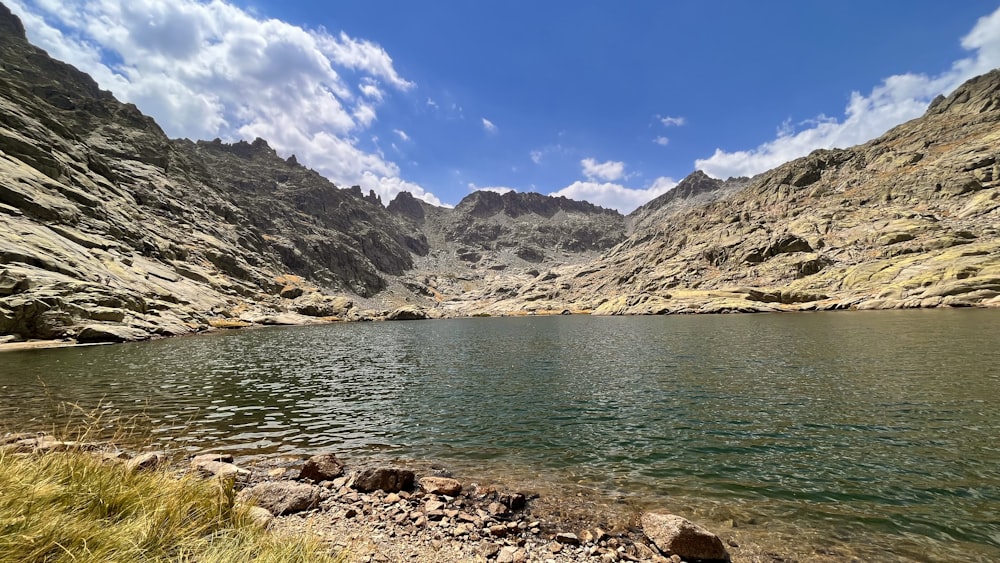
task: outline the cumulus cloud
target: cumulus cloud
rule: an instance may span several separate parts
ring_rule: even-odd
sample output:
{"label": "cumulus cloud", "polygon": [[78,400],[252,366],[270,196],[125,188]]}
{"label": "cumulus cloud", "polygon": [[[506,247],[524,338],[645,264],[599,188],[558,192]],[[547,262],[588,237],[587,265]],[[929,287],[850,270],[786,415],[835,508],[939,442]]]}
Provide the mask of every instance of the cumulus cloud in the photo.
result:
{"label": "cumulus cloud", "polygon": [[667,177],[659,177],[650,185],[644,189],[629,188],[617,183],[609,182],[577,181],[551,194],[555,196],[564,196],[571,199],[587,201],[603,207],[615,209],[622,213],[628,213],[640,206],[675,187],[678,183]]}
{"label": "cumulus cloud", "polygon": [[530,152],[530,157],[532,161],[536,164],[540,164],[543,158],[543,152],[539,150],[534,150]]}
{"label": "cumulus cloud", "polygon": [[656,116],[662,124],[667,127],[676,126],[681,126],[685,125],[686,121],[685,117],[675,116]]}
{"label": "cumulus cloud", "polygon": [[403,141],[408,141],[410,140],[410,136],[404,131],[399,129],[394,129],[393,132]]}
{"label": "cumulus cloud", "polygon": [[846,147],[865,142],[883,133],[894,126],[921,115],[935,96],[949,93],[971,77],[982,74],[1000,66],[1000,8],[991,14],[980,18],[972,29],[961,41],[963,48],[972,52],[970,56],[954,62],[948,70],[933,76],[911,73],[889,76],[866,95],[856,91],[852,93],[841,118],[823,115],[801,122],[796,128],[787,123],[778,129],[777,137],[752,149],[730,152],[718,149],[708,158],[696,160],[695,167],[714,177],[750,176],[767,170],[819,148]]}
{"label": "cumulus cloud", "polygon": [[[100,85],[154,117],[170,136],[198,139],[222,138],[230,141],[263,137],[282,154],[296,154],[298,160],[343,186],[357,184],[376,191],[387,201],[404,188],[431,203],[441,203],[421,186],[401,180],[398,165],[357,146],[362,135],[377,119],[377,107],[388,94],[383,86],[401,93],[411,90],[415,85],[398,74],[388,53],[376,43],[345,34],[306,29],[275,19],[263,19],[222,0],[34,0],[7,0],[9,6],[24,21],[30,39],[53,55],[92,75]],[[357,76],[353,88],[343,76]]]}
{"label": "cumulus cloud", "polygon": [[491,121],[483,116],[482,120],[482,125],[485,131],[489,133],[495,133],[497,130],[497,126]]}
{"label": "cumulus cloud", "polygon": [[608,161],[600,163],[591,157],[581,160],[584,175],[591,180],[600,180],[612,182],[621,179],[624,174],[625,163],[620,161]]}
{"label": "cumulus cloud", "polygon": [[665,146],[669,143],[669,139],[667,137],[663,136],[657,136],[657,137],[653,139],[653,142],[661,146]]}

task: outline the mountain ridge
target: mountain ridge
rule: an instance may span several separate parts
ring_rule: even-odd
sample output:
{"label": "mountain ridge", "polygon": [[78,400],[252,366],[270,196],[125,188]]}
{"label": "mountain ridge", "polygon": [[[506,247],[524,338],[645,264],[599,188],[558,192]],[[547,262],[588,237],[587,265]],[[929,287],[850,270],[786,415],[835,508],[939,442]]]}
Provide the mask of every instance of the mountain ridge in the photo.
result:
{"label": "mountain ridge", "polygon": [[90,77],[27,43],[21,23],[0,3],[0,239],[0,341],[45,338],[122,341],[257,324],[301,324],[339,320],[562,313],[640,314],[1000,305],[1000,150],[1000,70],[973,79],[931,104],[925,114],[855,148],[819,150],[751,178],[714,179],[697,170],[675,187],[627,216],[589,203],[531,193],[475,191],[452,209],[429,205],[404,191],[386,205],[372,192],[339,188],[292,157],[280,158],[264,139],[231,143],[167,138],[155,121],[103,90]]}

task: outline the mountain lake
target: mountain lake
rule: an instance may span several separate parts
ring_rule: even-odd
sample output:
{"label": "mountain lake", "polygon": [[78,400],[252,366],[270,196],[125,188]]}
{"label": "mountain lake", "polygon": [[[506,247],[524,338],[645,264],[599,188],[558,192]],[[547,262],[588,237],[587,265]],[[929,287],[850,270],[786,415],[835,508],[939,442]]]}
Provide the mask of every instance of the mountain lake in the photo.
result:
{"label": "mountain lake", "polygon": [[0,430],[51,430],[79,418],[66,403],[113,417],[139,415],[148,442],[172,452],[227,451],[239,456],[335,452],[346,461],[380,459],[448,468],[455,476],[498,481],[555,498],[584,499],[622,519],[648,507],[674,511],[721,533],[735,526],[781,553],[795,546],[874,561],[1000,561],[1000,311],[965,309],[700,316],[630,317],[559,316],[364,323],[235,331],[130,344],[16,351],[0,355]]}

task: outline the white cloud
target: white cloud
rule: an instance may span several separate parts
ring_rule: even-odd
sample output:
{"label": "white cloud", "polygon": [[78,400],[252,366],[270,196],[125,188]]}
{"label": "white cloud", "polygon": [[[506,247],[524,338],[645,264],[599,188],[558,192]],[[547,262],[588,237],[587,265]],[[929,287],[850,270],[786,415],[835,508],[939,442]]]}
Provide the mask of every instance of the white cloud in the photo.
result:
{"label": "white cloud", "polygon": [[669,143],[669,139],[667,137],[663,136],[657,136],[657,137],[653,139],[653,142],[661,146],[665,146]]}
{"label": "white cloud", "polygon": [[566,187],[551,194],[553,196],[564,196],[571,199],[587,201],[605,207],[615,209],[622,213],[628,213],[647,202],[675,187],[678,183],[668,177],[659,177],[651,185],[644,189],[629,188],[619,184],[608,182],[578,181]]}
{"label": "white cloud", "polygon": [[502,194],[510,192],[516,192],[517,190],[513,188],[508,187],[496,186],[492,186],[480,187],[473,183],[469,183],[468,186],[470,192],[481,191],[488,191],[497,193]]}
{"label": "white cloud", "polygon": [[[402,93],[416,86],[398,74],[388,53],[374,42],[321,30],[309,30],[274,19],[264,19],[221,0],[37,0],[29,5],[20,0],[7,0],[12,10],[22,18],[31,41],[94,77],[105,88],[154,117],[170,136],[198,139],[222,138],[229,141],[263,137],[282,155],[295,154],[300,162],[313,168],[343,187],[358,184],[377,191],[387,202],[402,188],[434,204],[438,199],[418,185],[401,180],[398,165],[357,147],[358,139],[377,119],[377,106],[388,95],[381,85]],[[358,78],[357,87],[350,86],[342,76],[345,71]]]}
{"label": "white cloud", "polygon": [[1000,8],[991,14],[980,18],[970,32],[960,42],[965,49],[973,52],[971,56],[958,60],[947,70],[935,76],[911,73],[889,76],[866,96],[856,91],[852,93],[841,119],[821,115],[798,124],[803,128],[797,130],[788,122],[780,127],[776,138],[753,149],[729,152],[718,149],[708,158],[696,160],[695,167],[714,177],[751,176],[807,154],[818,148],[846,147],[865,142],[883,133],[894,126],[923,114],[930,101],[938,95],[949,93],[971,77],[982,74],[1000,66]]}
{"label": "white cloud", "polygon": [[383,101],[385,94],[379,87],[377,81],[369,77],[365,77],[359,86],[359,90],[366,96],[376,102],[380,102]]}
{"label": "white cloud", "polygon": [[[565,156],[571,154],[572,150],[560,144],[550,144],[538,149],[530,151],[529,156],[536,165],[540,165],[547,157],[549,155]],[[565,131],[560,131],[557,135],[561,137],[565,135]]]}
{"label": "white cloud", "polygon": [[686,124],[686,118],[678,116],[677,117],[669,116],[656,116],[665,127],[678,126],[682,126]]}
{"label": "white cloud", "polygon": [[497,133],[497,126],[487,118],[483,117],[482,120],[482,125],[485,131],[489,133]]}
{"label": "white cloud", "polygon": [[391,58],[386,51],[376,44],[366,40],[359,40],[352,38],[342,31],[337,39],[324,33],[315,34],[324,52],[328,54],[333,61],[345,67],[370,73],[387,81],[402,90],[407,90],[413,87],[413,83],[399,77],[393,66]]}
{"label": "white cloud", "polygon": [[393,129],[393,132],[403,141],[408,141],[410,140],[410,136],[404,131],[399,129]]}
{"label": "white cloud", "polygon": [[608,161],[601,163],[592,158],[581,159],[584,175],[591,180],[602,180],[612,182],[621,179],[624,174],[625,164],[620,161]]}

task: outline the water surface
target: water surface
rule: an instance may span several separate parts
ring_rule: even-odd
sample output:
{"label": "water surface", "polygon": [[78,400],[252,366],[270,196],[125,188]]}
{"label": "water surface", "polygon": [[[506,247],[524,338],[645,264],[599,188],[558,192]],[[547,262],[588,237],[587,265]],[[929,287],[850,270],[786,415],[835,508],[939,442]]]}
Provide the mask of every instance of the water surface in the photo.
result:
{"label": "water surface", "polygon": [[238,453],[309,453],[332,449],[350,458],[380,457],[427,460],[476,475],[502,475],[543,488],[576,487],[634,506],[666,506],[714,522],[731,520],[748,530],[878,561],[1000,561],[1000,321],[1000,310],[920,311],[715,316],[510,318],[351,324],[244,331],[125,345],[11,352],[0,355],[0,418],[9,428],[35,428],[56,422],[60,402],[146,414],[162,443],[196,451],[209,445]]}

